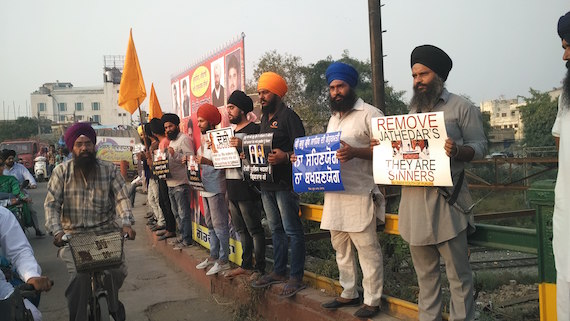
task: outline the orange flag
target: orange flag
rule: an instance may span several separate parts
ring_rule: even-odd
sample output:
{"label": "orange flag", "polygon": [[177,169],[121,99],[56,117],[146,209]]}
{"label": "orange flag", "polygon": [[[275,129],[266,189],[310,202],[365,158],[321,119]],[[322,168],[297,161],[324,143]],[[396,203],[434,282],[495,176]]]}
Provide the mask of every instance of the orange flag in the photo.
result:
{"label": "orange flag", "polygon": [[152,118],[161,118],[163,114],[158,100],[154,89],[153,83],[151,83],[151,91],[149,101],[149,113],[148,117],[149,123]]}
{"label": "orange flag", "polygon": [[118,100],[118,105],[132,114],[137,110],[146,97],[146,93],[145,86],[137,55],[132,36],[132,30],[131,28],[127,51],[120,86]]}

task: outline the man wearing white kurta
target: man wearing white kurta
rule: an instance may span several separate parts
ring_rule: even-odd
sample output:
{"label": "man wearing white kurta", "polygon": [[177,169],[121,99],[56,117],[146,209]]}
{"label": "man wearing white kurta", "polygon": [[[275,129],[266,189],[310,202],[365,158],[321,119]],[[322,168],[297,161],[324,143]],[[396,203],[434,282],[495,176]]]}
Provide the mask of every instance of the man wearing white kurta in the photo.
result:
{"label": "man wearing white kurta", "polygon": [[563,60],[567,61],[566,66],[568,70],[564,80],[562,93],[559,98],[558,107],[558,113],[552,129],[552,133],[555,138],[557,147],[559,148],[559,166],[555,190],[555,202],[553,218],[553,249],[557,274],[557,308],[558,320],[570,320],[570,256],[568,253],[568,245],[570,242],[570,235],[567,233],[570,228],[570,202],[568,197],[569,193],[567,185],[570,181],[570,171],[567,164],[570,160],[570,11],[560,18],[558,24],[558,33],[561,38],[564,51]]}
{"label": "man wearing white kurta", "polygon": [[[2,253],[11,263],[18,273],[21,279],[27,283],[33,285],[36,290],[41,291],[48,291],[51,287],[51,282],[48,277],[41,276],[41,269],[34,257],[33,251],[26,237],[14,215],[4,207],[0,207],[0,249]],[[7,281],[4,274],[0,270],[0,300],[8,298],[14,290],[13,286]],[[35,321],[42,320],[41,312],[27,299],[24,302],[27,309],[31,311]],[[1,158],[0,162],[4,162]]]}
{"label": "man wearing white kurta", "polygon": [[356,249],[363,274],[362,285],[364,289],[364,305],[354,313],[356,317],[369,318],[378,313],[383,289],[383,262],[381,249],[376,231],[378,212],[380,220],[384,220],[383,196],[373,181],[372,168],[372,154],[369,146],[371,135],[371,118],[384,116],[381,111],[356,97],[354,90],[358,80],[358,74],[352,66],[335,61],[325,72],[329,88],[332,116],[328,122],[327,132],[341,131],[341,146],[336,155],[341,164],[341,177],[345,190],[340,192],[325,192],[321,229],[330,230],[332,245],[336,252],[336,259],[339,270],[339,280],[343,290],[340,297],[322,305],[329,310],[345,306],[360,305],[357,283]]}

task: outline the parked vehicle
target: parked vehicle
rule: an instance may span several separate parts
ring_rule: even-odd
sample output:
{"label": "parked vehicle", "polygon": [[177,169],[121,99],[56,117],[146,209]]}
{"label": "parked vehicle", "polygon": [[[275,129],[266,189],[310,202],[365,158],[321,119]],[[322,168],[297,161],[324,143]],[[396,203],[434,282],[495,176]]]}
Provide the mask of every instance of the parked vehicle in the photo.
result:
{"label": "parked vehicle", "polygon": [[0,143],[0,150],[7,149],[14,150],[16,153],[18,158],[23,165],[32,173],[34,172],[34,159],[40,150],[45,144],[41,144],[39,141],[33,140],[11,140]]}
{"label": "parked vehicle", "polygon": [[34,178],[35,176],[37,182],[41,182],[45,179],[46,181],[48,177],[47,174],[47,158],[43,156],[38,156],[34,158]]}
{"label": "parked vehicle", "polygon": [[491,154],[486,156],[485,158],[488,159],[502,158],[506,158],[509,156],[505,153],[501,152],[495,152]]}

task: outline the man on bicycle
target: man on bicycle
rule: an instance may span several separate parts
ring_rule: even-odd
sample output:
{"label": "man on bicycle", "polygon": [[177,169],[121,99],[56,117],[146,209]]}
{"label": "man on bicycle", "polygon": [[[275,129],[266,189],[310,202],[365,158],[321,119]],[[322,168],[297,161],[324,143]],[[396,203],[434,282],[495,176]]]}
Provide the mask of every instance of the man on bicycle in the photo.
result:
{"label": "man on bicycle", "polygon": [[[77,273],[70,249],[62,240],[64,234],[73,234],[85,232],[111,232],[122,228],[123,235],[127,234],[130,239],[134,239],[136,234],[131,225],[134,221],[125,181],[113,163],[96,159],[95,154],[96,133],[89,123],[76,123],[66,130],[64,137],[65,143],[72,152],[73,158],[61,164],[54,169],[48,185],[48,190],[45,202],[46,225],[54,236],[54,244],[61,247],[57,255],[66,263],[71,279],[65,294],[67,298],[70,320],[78,321],[87,319],[88,312],[87,308],[90,289],[90,273]],[[119,268],[107,270],[107,274],[104,282],[109,296],[109,309],[115,320],[125,320],[125,314],[124,307],[118,299],[118,292],[127,274],[124,262]]]}
{"label": "man on bicycle", "polygon": [[[33,285],[35,290],[40,291],[49,291],[51,288],[51,281],[46,277],[41,275],[41,269],[34,257],[33,250],[15,217],[11,212],[4,207],[0,207],[0,249],[2,253],[10,262],[22,280],[27,283]],[[8,299],[14,290],[11,283],[7,281],[4,273],[0,270],[0,300]],[[41,320],[41,313],[28,299],[24,300],[25,307],[31,311],[35,321]],[[2,313],[7,313],[7,311],[2,311]]]}

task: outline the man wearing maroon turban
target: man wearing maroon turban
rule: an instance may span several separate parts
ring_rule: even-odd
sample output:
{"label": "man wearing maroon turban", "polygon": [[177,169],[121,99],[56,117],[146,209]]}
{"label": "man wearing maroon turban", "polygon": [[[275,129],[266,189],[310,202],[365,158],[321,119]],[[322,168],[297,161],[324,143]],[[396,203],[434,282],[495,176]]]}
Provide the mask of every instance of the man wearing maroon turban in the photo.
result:
{"label": "man wearing maroon turban", "polygon": [[[89,123],[76,123],[67,130],[64,136],[64,140],[67,146],[72,152],[73,158],[59,165],[54,169],[48,184],[48,190],[44,204],[46,219],[46,226],[54,236],[53,244],[61,248],[57,255],[66,263],[71,279],[65,293],[68,305],[70,320],[81,321],[85,319],[91,285],[89,273],[77,273],[69,246],[62,242],[63,235],[90,232],[110,232],[122,230],[122,234],[128,234],[129,239],[134,239],[136,234],[131,225],[134,221],[127,189],[125,182],[114,164],[95,158],[96,133]],[[127,274],[124,262],[119,268],[109,269],[104,284],[111,285],[106,289],[109,294],[109,309],[115,320],[125,320],[125,308],[118,299],[118,292]],[[121,226],[116,223],[117,214],[120,218]]]}

